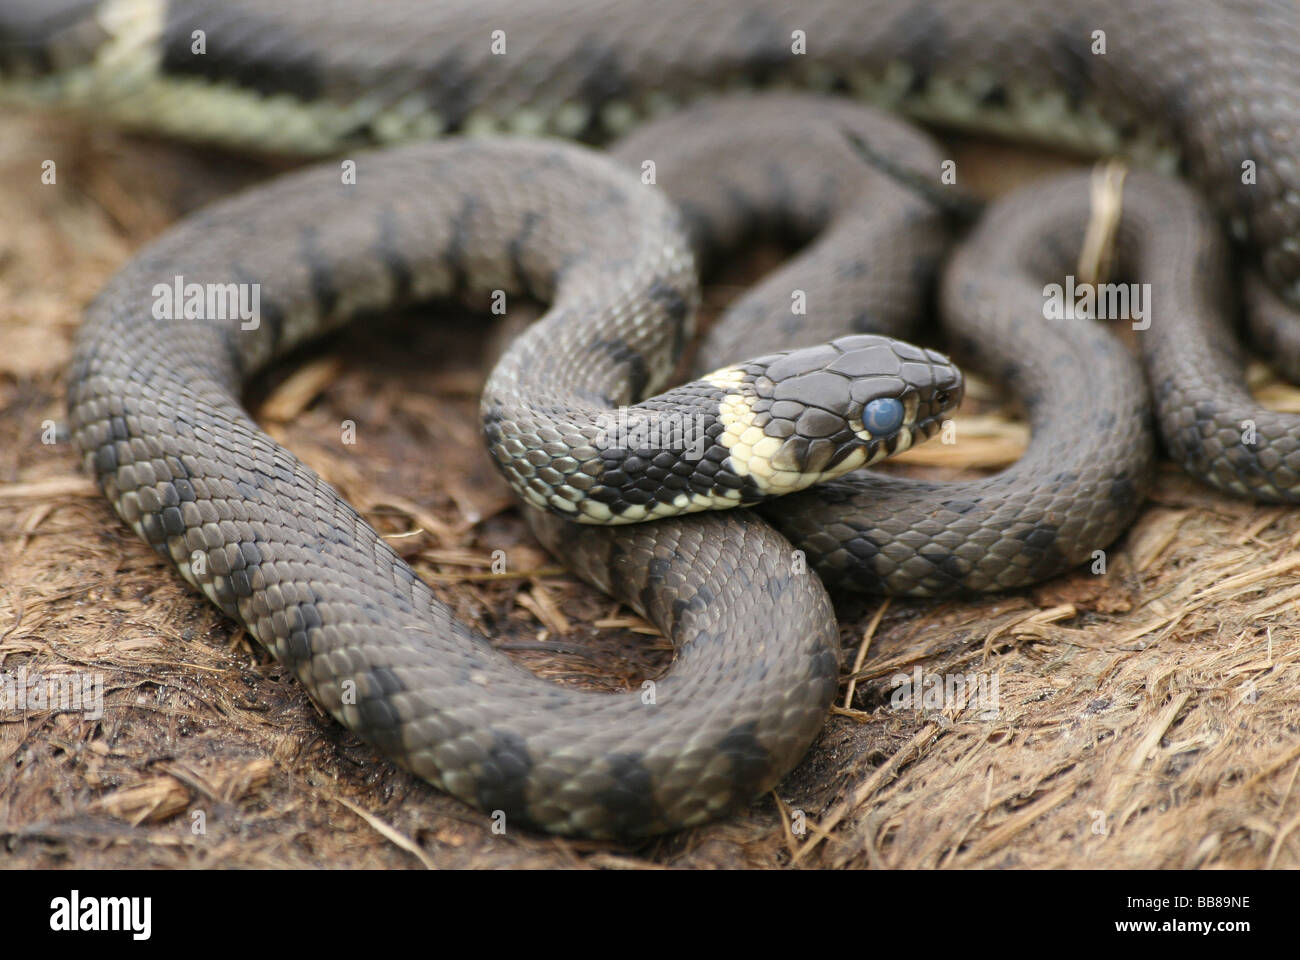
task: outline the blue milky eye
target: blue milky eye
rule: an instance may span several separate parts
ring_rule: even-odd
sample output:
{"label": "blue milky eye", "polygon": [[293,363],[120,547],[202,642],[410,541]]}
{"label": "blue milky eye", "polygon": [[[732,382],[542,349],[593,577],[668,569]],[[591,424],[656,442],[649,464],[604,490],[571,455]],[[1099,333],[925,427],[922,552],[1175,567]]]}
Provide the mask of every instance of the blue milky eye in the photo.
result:
{"label": "blue milky eye", "polygon": [[901,426],[904,418],[904,410],[902,402],[893,398],[878,398],[866,403],[863,414],[863,424],[872,435],[881,436],[893,433]]}

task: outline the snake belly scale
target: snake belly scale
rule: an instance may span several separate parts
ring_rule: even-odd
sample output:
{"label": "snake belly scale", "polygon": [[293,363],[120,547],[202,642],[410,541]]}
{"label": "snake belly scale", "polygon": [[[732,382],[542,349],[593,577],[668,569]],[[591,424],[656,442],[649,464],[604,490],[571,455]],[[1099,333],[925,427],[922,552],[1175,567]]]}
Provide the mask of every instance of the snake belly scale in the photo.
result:
{"label": "snake belly scale", "polygon": [[[1042,197],[993,210],[980,231],[1031,237],[990,262],[968,243],[945,276],[941,308],[955,350],[1005,378],[1029,405],[1034,445],[1018,467],[969,488],[838,476],[929,437],[961,396],[961,377],[943,355],[894,340],[890,308],[821,325],[716,333],[704,346],[708,372],[655,398],[692,330],[695,257],[769,216],[809,230],[883,230],[842,212],[840,168],[875,177],[845,144],[848,126],[907,166],[925,149],[885,118],[852,119],[833,106],[826,149],[778,160],[732,155],[699,192],[670,190],[683,214],[606,157],[552,142],[460,140],[360,156],[358,184],[341,186],[336,164],[291,175],[199,213],[142,251],[88,308],[68,386],[74,440],[120,515],[184,576],[292,668],[322,706],[407,768],[468,802],[554,832],[632,837],[702,822],[770,787],[801,755],[821,725],[838,677],[836,626],[820,582],[791,570],[789,541],[745,511],[681,517],[695,511],[757,504],[834,585],[921,595],[1021,585],[1067,568],[1120,533],[1140,504],[1150,474],[1152,413],[1134,360],[1087,322],[1053,337],[1015,335],[1043,275],[1069,268],[1087,206],[1081,179],[1044,184]],[[1080,147],[1179,160],[1238,238],[1254,244],[1267,282],[1251,280],[1252,318],[1281,343],[1296,329],[1300,179],[1295,160],[1297,14],[1284,3],[1161,3],[1159,13],[1105,0],[1074,5],[1066,18],[1053,3],[809,3],[793,24],[780,3],[666,3],[650,20],[632,4],[488,3],[446,10],[395,2],[383,17],[358,17],[352,5],[148,0],[63,0],[0,12],[0,93],[28,102],[61,102],[169,132],[273,150],[322,153],[367,143],[498,129],[596,139],[720,85],[776,79],[871,98],[925,117]],[[358,314],[466,289],[520,291],[551,303],[547,316],[503,358],[484,392],[485,430],[494,455],[522,497],[538,537],[670,635],[679,654],[650,708],[636,694],[600,696],[546,684],[510,663],[462,624],[331,488],[258,429],[237,402],[241,383],[278,354]],[[1120,261],[1195,307],[1199,339],[1180,337],[1178,310],[1143,344],[1158,420],[1177,459],[1226,490],[1286,501],[1298,498],[1294,422],[1261,414],[1257,444],[1233,443],[1237,418],[1254,413],[1222,329],[1224,254],[1198,198],[1160,178],[1133,178]],[[772,134],[822,107],[707,104],[636,133],[619,149],[626,164],[656,138],[690,170],[752,128]],[[264,321],[253,331],[192,318],[153,318],[150,291],[175,275],[194,283],[261,283]],[[600,447],[598,418],[629,404],[644,418],[703,417],[706,455]],[[867,271],[820,242],[792,267],[818,292]],[[924,202],[887,200],[910,230],[933,230]],[[1083,353],[1103,390],[1061,386]],[[730,177],[774,183],[774,215]],[[821,44],[817,56],[790,59],[792,29]],[[1147,238],[1173,228],[1196,238],[1188,250]],[[942,244],[924,240],[929,255],[910,281],[930,279]],[[578,526],[563,519],[616,523],[671,516],[651,526]],[[1244,157],[1266,172],[1247,190],[1239,171]],[[496,29],[518,53],[496,58],[488,41]],[[209,47],[202,60],[185,52],[200,27]],[[1099,28],[1112,46],[1100,56],[1088,47]]]}

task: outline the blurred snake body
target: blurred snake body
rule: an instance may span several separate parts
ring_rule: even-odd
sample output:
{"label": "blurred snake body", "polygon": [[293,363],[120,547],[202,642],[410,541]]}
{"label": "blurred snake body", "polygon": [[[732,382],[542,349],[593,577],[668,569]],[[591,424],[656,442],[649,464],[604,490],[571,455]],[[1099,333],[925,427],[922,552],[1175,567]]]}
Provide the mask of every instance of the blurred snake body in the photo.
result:
{"label": "blurred snake body", "polygon": [[[408,769],[472,804],[554,833],[634,837],[703,822],[767,790],[798,760],[820,728],[837,683],[838,635],[824,587],[792,558],[805,558],[827,585],[924,596],[1021,586],[1085,561],[1130,523],[1149,485],[1155,420],[1174,459],[1219,488],[1280,502],[1300,499],[1300,426],[1252,403],[1228,326],[1228,254],[1218,222],[1251,247],[1265,277],[1246,280],[1252,325],[1283,357],[1300,338],[1290,303],[1300,301],[1300,15],[1286,2],[860,2],[726,2],[471,4],[250,3],[245,0],[59,0],[0,7],[0,95],[25,103],[62,104],[165,132],[273,152],[340,153],[357,161],[356,183],[341,183],[337,161],[285,176],[188,218],[137,255],[88,308],[68,384],[73,439],[119,514],[186,578],[294,670],[320,705]],[[588,579],[634,606],[674,640],[678,658],[653,695],[601,695],[545,683],[510,662],[459,620],[335,491],[258,428],[238,402],[242,383],[279,354],[356,316],[431,297],[501,290],[551,305],[492,372],[483,399],[485,437],[540,538]],[[1034,437],[1018,464],[986,480],[947,485],[845,474],[933,435],[961,395],[961,377],[943,354],[904,343],[944,249],[941,211],[864,160],[861,145],[917,178],[934,178],[944,158],[922,134],[855,104],[786,93],[712,100],[707,93],[776,85],[855,96],[933,120],[1182,168],[1209,202],[1159,174],[1130,174],[1114,248],[1118,274],[1152,285],[1150,327],[1139,336],[1147,373],[1092,319],[1045,320],[1042,286],[1073,271],[1092,205],[1086,176],[1057,177],[993,206],[944,271],[939,305],[954,352],[1009,385],[1026,403]],[[702,345],[701,377],[661,392],[694,328],[695,264],[770,228],[813,240],[736,305]],[[199,284],[259,283],[259,324],[154,315],[154,287],[178,277]],[[645,425],[698,424],[705,440],[688,456],[689,436],[650,449],[608,441],[607,425],[628,413]],[[630,130],[608,158],[540,135],[601,141]],[[487,132],[527,138],[464,138],[355,154],[363,146]],[[789,291],[801,290],[815,309],[792,315]],[[662,191],[637,175],[653,159]]]}

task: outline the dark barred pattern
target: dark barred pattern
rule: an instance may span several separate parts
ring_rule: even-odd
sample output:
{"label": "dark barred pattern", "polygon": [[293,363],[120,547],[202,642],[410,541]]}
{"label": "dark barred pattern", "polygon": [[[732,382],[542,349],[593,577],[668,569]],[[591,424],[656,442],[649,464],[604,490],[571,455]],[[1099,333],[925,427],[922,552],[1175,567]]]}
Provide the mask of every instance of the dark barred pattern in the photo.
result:
{"label": "dark barred pattern", "polygon": [[[638,835],[701,822],[768,788],[798,759],[820,727],[837,679],[837,635],[828,600],[817,579],[792,572],[789,544],[752,520],[712,517],[687,525],[625,528],[618,536],[534,517],[541,537],[664,630],[680,646],[677,662],[649,702],[638,692],[608,697],[551,685],[520,669],[459,621],[376,533],[314,473],[255,426],[238,404],[239,383],[273,356],[357,312],[384,308],[405,291],[385,258],[357,257],[383,234],[386,250],[404,249],[405,268],[422,294],[451,293],[456,282],[491,283],[485,265],[503,262],[521,202],[536,210],[535,286],[558,269],[558,288],[600,293],[600,282],[630,301],[666,282],[680,283],[683,299],[695,297],[669,206],[607,160],[575,147],[514,141],[423,146],[360,158],[358,184],[341,187],[336,166],[304,171],[215,206],[161,237],[123,270],[87,311],[68,387],[73,438],[122,518],[297,674],[319,704],[407,768],[467,801],[548,830],[597,836]],[[261,301],[281,322],[242,331],[239,321],[155,316],[156,283],[217,281],[242,263],[264,278]],[[651,345],[674,319],[642,312],[627,330],[606,316],[604,333]],[[622,389],[604,368],[587,363],[582,390]],[[604,216],[591,223],[584,210],[595,185],[607,187]],[[588,269],[573,253],[590,245],[618,269]],[[482,200],[464,222],[454,222],[466,188]],[[565,314],[562,294],[541,332]],[[311,211],[305,219],[281,216],[284,208]],[[464,271],[447,269],[452,250]]]}
{"label": "dark barred pattern", "polygon": [[[866,153],[931,183],[940,157],[924,139],[865,111],[793,97],[705,105],[623,142],[618,157],[636,166],[652,160],[682,219],[647,185],[574,147],[471,143],[364,156],[357,186],[340,185],[337,165],[287,178],[195,217],[141,253],[89,308],[68,388],[75,441],[121,516],[213,601],[292,667],[320,704],[409,769],[471,803],[556,832],[628,837],[701,822],[771,786],[815,737],[835,687],[837,638],[826,595],[781,536],[743,511],[619,530],[576,526],[527,510],[539,537],[588,579],[642,611],[678,644],[678,660],[653,697],[591,695],[546,684],[510,664],[461,623],[344,501],[253,424],[236,399],[241,382],[270,359],[358,313],[466,289],[529,293],[553,305],[494,375],[485,399],[486,432],[508,474],[553,510],[594,502],[620,517],[693,493],[761,500],[769,477],[739,468],[739,435],[785,440],[803,469],[856,452],[839,422],[891,391],[909,403],[911,440],[931,435],[960,388],[940,354],[898,346],[881,369],[864,363],[849,388],[826,378],[816,343],[847,332],[898,334],[920,310],[943,249],[937,211],[863,163]],[[693,0],[640,4],[490,1],[448,9],[396,0],[379,16],[349,0],[267,5],[247,0],[8,3],[0,17],[0,91],[59,100],[160,129],[273,150],[314,151],[493,127],[603,139],[646,111],[654,95],[686,98],[721,82],[791,80],[877,99],[917,114],[1077,146],[1148,154],[1170,145],[1222,217],[1257,249],[1271,286],[1248,282],[1256,324],[1278,346],[1300,341],[1287,298],[1300,301],[1300,175],[1295,159],[1300,17],[1291,3],[1096,0],[987,3],[815,0],[794,12],[777,0],[705,8]],[[1089,559],[1129,523],[1149,484],[1151,414],[1136,364],[1091,321],[1045,321],[1042,286],[1072,271],[1089,209],[1083,180],[1062,179],[998,207],[957,257],[943,285],[943,311],[954,350],[1021,394],[1034,424],[1032,448],[1017,466],[981,483],[940,485],[867,478],[840,481],[762,508],[834,585],[926,595],[1023,585]],[[1251,406],[1221,313],[1224,253],[1199,202],[1176,184],[1134,176],[1126,193],[1120,265],[1152,288],[1153,324],[1141,334],[1158,420],[1177,459],[1228,491],[1295,500],[1300,450],[1295,419]],[[597,449],[589,418],[661,388],[691,332],[696,290],[683,225],[705,259],[758,232],[786,231],[813,243],[741,301],[704,346],[709,368],[794,346],[805,350],[721,371],[676,393],[670,409],[710,415],[707,483],[635,444]],[[263,283],[261,324],[152,318],[153,286],[183,275],[190,284]],[[128,78],[95,74],[98,44],[155,65]],[[797,412],[760,381],[780,363],[804,387]],[[740,403],[728,399],[735,380],[759,388]],[[806,34],[810,56],[791,56],[793,32]],[[495,30],[524,55],[495,55]],[[792,289],[815,305],[804,315],[789,309]],[[903,432],[879,440],[876,453],[899,449]],[[186,41],[205,33],[203,60]]]}

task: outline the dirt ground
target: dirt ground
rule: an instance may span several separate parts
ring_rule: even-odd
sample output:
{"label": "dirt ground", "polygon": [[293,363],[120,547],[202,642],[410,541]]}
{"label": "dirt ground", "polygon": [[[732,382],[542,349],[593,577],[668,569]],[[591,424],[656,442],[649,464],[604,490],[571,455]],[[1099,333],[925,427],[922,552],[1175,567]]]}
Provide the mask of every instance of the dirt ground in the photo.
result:
{"label": "dirt ground", "polygon": [[[0,708],[0,864],[13,867],[1300,867],[1300,511],[1235,501],[1195,484],[1167,463],[1137,526],[1110,551],[1104,576],[1085,569],[1019,594],[946,602],[855,600],[841,605],[845,686],[822,735],[790,777],[738,817],[632,847],[554,839],[518,830],[494,836],[487,818],[392,766],[314,707],[297,682],[124,528],[82,470],[65,436],[64,371],[81,311],[113,270],[186,210],[269,173],[267,164],[43,118],[0,115],[0,678],[69,676],[102,682],[102,716],[30,703]],[[634,615],[569,576],[531,540],[480,443],[475,410],[490,333],[475,317],[427,310],[345,333],[267,378],[250,400],[261,422],[346,495],[459,612],[520,661],[547,678],[613,690],[632,689],[669,666],[670,647]],[[994,393],[976,383],[958,423],[959,444],[909,453],[907,470],[941,478],[1014,460],[1026,433]],[[945,709],[893,709],[897,676],[916,670],[996,681],[997,710],[960,702]],[[1061,162],[980,145],[953,145],[967,183],[989,193]],[[1300,411],[1300,393],[1254,368],[1256,390],[1272,406]],[[357,422],[356,446],[333,443],[341,419]],[[735,277],[708,290],[714,308],[735,293]],[[505,549],[513,575],[493,575],[491,553]],[[56,184],[40,182],[45,160],[55,162]]]}

